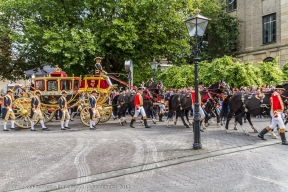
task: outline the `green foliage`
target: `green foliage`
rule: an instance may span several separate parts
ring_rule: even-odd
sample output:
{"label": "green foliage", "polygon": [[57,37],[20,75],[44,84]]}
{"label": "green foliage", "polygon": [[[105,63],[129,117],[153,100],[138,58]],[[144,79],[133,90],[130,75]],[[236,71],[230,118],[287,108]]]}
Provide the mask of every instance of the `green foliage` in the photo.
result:
{"label": "green foliage", "polygon": [[194,85],[194,66],[192,65],[184,65],[180,67],[175,65],[168,68],[158,75],[157,79],[161,80],[163,84],[164,84],[166,88],[180,88]]}
{"label": "green foliage", "polygon": [[261,77],[264,83],[267,84],[277,84],[282,81],[283,76],[283,72],[282,72],[281,68],[278,67],[278,59],[276,59],[272,62],[261,62],[259,66],[260,71],[261,73]]}
{"label": "green foliage", "polygon": [[282,68],[283,77],[283,81],[286,81],[287,83],[288,79],[288,63],[285,63]]}
{"label": "green foliage", "polygon": [[[183,20],[192,15],[195,8],[200,7],[202,14],[213,19],[208,26],[208,41],[213,36],[208,48],[212,50],[204,57],[208,59],[221,55],[227,51],[226,47],[232,43],[223,43],[224,39],[234,41],[233,35],[237,36],[237,26],[223,10],[223,0],[160,0],[156,1],[148,0],[67,0],[63,1],[53,0],[11,0],[0,2],[0,42],[10,54],[5,54],[1,50],[2,66],[0,76],[7,79],[20,78],[24,70],[31,69],[49,64],[53,66],[58,65],[69,74],[81,75],[93,73],[94,65],[93,59],[97,56],[103,56],[102,65],[107,72],[124,72],[124,60],[133,59],[135,66],[135,81],[138,83],[147,78],[151,72],[149,65],[144,63],[150,63],[154,58],[158,60],[165,58],[177,65],[185,64],[191,56],[188,34]],[[3,38],[9,39],[9,44],[4,44]],[[220,54],[218,48],[215,52],[214,47],[222,47]],[[8,65],[16,70],[6,69]],[[216,23],[221,23],[221,26],[216,26]],[[223,39],[218,42],[214,39]],[[5,72],[10,74],[5,76]]]}
{"label": "green foliage", "polygon": [[[277,59],[272,62],[262,62],[258,64],[254,64],[250,62],[246,62],[244,63],[235,58],[227,56],[223,56],[225,57],[215,59],[211,62],[203,61],[199,63],[199,83],[208,86],[216,82],[223,80],[228,83],[232,87],[236,87],[256,85],[254,86],[259,87],[265,84],[271,84],[275,85],[283,80],[283,74],[281,70],[276,63],[278,63]],[[189,86],[194,86],[194,65],[184,65],[180,67],[175,66],[168,68],[162,72],[159,77],[162,81],[166,87],[173,87],[177,88]],[[285,69],[287,66],[285,64]]]}

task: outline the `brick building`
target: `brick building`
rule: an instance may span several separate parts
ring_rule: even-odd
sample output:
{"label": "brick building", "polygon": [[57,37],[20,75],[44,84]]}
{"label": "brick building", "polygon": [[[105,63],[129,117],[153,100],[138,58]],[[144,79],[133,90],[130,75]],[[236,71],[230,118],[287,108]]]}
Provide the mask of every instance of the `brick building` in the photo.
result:
{"label": "brick building", "polygon": [[239,29],[240,35],[239,39],[240,47],[236,54],[236,56],[244,61],[251,61],[255,63],[262,61],[268,61],[272,60],[277,57],[279,58],[279,65],[281,66],[288,62],[288,0],[227,0],[227,4],[228,6],[226,11],[242,20],[243,22]]}

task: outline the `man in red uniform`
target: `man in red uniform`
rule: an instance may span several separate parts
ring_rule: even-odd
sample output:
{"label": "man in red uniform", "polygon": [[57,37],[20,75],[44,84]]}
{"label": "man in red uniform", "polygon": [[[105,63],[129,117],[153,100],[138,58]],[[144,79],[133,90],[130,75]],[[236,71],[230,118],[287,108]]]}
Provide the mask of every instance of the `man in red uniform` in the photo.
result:
{"label": "man in red uniform", "polygon": [[131,128],[136,128],[133,125],[133,124],[136,120],[136,118],[139,114],[140,112],[143,117],[143,121],[144,121],[145,128],[151,128],[147,123],[147,119],[145,111],[143,107],[143,98],[142,96],[144,87],[139,87],[138,92],[135,96],[134,98],[135,112],[134,116],[132,118],[130,125]]}
{"label": "man in red uniform", "polygon": [[277,85],[274,92],[271,96],[270,101],[271,107],[270,116],[272,117],[271,124],[261,131],[258,137],[262,139],[262,140],[266,140],[264,137],[264,135],[272,129],[275,129],[277,125],[279,126],[280,130],[280,134],[283,146],[284,145],[288,145],[288,143],[285,136],[285,126],[283,121],[282,116],[284,110],[284,106],[283,102],[281,98],[281,95],[285,90],[282,85]]}
{"label": "man in red uniform", "polygon": [[[205,114],[202,107],[201,102],[202,104],[201,100],[200,89],[198,93],[199,109],[200,121],[200,125],[202,125],[202,121],[203,122],[205,118]],[[192,91],[191,92],[192,106],[193,114],[195,114],[195,100],[196,102],[195,96],[195,92],[194,90]],[[204,132],[201,128],[200,131]],[[203,128],[205,128],[204,126]]]}

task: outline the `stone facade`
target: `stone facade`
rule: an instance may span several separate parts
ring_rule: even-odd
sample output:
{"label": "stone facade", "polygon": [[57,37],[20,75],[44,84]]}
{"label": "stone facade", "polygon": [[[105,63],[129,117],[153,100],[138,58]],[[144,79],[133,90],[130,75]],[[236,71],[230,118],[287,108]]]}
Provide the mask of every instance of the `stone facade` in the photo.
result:
{"label": "stone facade", "polygon": [[[239,29],[240,34],[239,38],[240,48],[235,55],[244,61],[251,61],[255,63],[263,61],[269,58],[274,58],[278,57],[280,66],[288,62],[288,0],[237,0],[237,9],[230,12],[230,14],[236,16],[243,21]],[[271,43],[267,44],[263,44],[263,16],[275,13],[276,13],[276,42]]]}

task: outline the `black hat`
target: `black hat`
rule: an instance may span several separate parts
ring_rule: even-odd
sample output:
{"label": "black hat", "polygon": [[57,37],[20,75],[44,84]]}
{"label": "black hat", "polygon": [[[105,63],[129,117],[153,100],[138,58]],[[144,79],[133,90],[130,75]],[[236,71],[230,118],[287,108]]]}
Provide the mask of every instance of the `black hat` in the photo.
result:
{"label": "black hat", "polygon": [[282,85],[278,85],[274,88],[276,89],[285,90],[283,86]]}
{"label": "black hat", "polygon": [[36,90],[35,93],[36,94],[41,94],[41,91],[40,90]]}
{"label": "black hat", "polygon": [[68,93],[64,90],[62,90],[62,94],[66,94]]}

